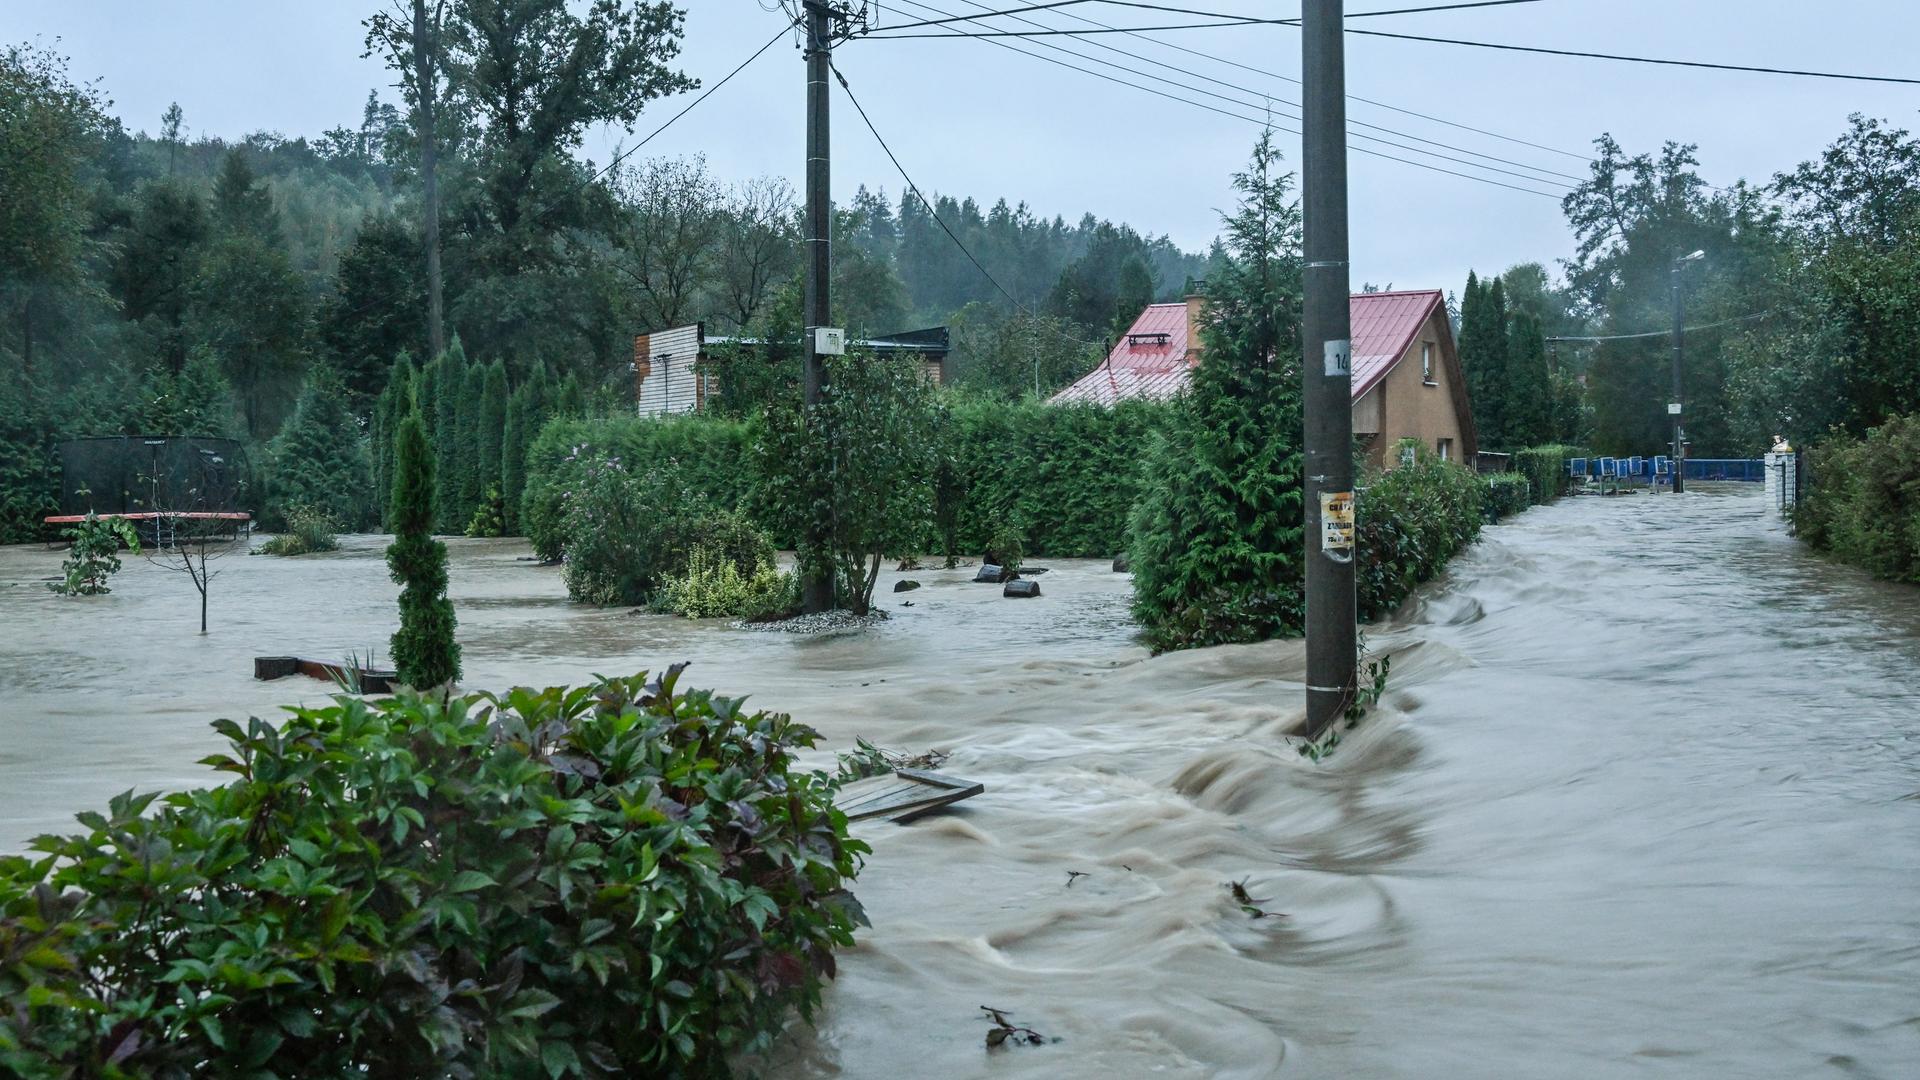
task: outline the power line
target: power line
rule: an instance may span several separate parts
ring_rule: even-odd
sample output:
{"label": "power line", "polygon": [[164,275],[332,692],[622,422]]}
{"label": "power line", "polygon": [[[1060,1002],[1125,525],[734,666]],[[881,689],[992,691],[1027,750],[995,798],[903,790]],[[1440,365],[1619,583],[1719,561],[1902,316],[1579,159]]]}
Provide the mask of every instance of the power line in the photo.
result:
{"label": "power line", "polygon": [[[1034,42],[1037,46],[1195,92],[1237,105],[1268,109],[1276,102],[1294,109],[1301,108],[1298,103],[1251,88],[1192,71],[1173,67],[1144,56],[1097,41],[1088,41],[1088,45],[1248,95],[1259,100],[1254,102],[1245,102],[1184,83],[1044,42]],[[1502,173],[1532,182],[1546,183],[1565,188],[1573,186],[1548,177],[1556,177],[1577,183],[1584,182],[1585,178],[1473,150],[1394,129],[1361,121],[1350,121],[1350,126],[1378,131],[1470,156],[1517,167],[1543,176],[1534,176],[1467,162],[1428,150],[1357,132],[1351,133],[1355,137],[1493,172]],[[935,11],[943,10],[915,0],[906,0],[918,8]],[[1036,26],[1047,25],[1014,15],[1017,21]],[[961,18],[984,20],[999,13],[990,13]],[[986,7],[977,0],[962,0],[974,7]]]}
{"label": "power line", "polygon": [[[1107,32],[1122,33],[1164,48],[1208,60],[1269,78],[1300,85],[1300,80],[1291,76],[1257,67],[1146,35],[1141,28],[1115,27],[1074,12],[1061,12],[1065,16]],[[1458,129],[1586,162],[1591,159],[1591,154],[1570,151],[1507,135],[1357,95],[1348,94],[1348,99]]]}
{"label": "power line", "polygon": [[[851,90],[848,80],[829,59],[830,68],[865,125],[899,173],[910,191],[926,207],[928,214],[975,268],[1021,313],[1032,318],[1033,313],[993,276],[941,217],[934,205],[914,182]],[[1079,344],[1106,350],[1106,345],[1076,338],[1059,331],[1054,332],[1062,338]]]}
{"label": "power line", "polygon": [[[1115,6],[1206,17],[1226,21],[1175,26],[1141,27],[1133,29],[1185,29],[1243,25],[1299,25],[1299,18],[1274,18],[1237,15],[1178,7],[1139,0],[1057,0],[1051,3],[1044,3],[992,12],[987,17],[1057,9],[1089,2],[1100,2]],[[1386,10],[1346,13],[1346,19],[1446,11],[1536,3],[1541,0],[1472,0],[1465,2]],[[963,16],[913,22],[880,28],[874,32],[936,27],[963,20]],[[1041,36],[1085,32],[1050,30],[1035,34],[1004,32],[993,36]],[[899,37],[928,37],[939,35],[921,34],[903,34]],[[1125,32],[1109,27],[1109,32]]]}
{"label": "power line", "polygon": [[[1299,136],[1301,132],[1297,129],[1273,122],[1271,117],[1255,117],[1160,90],[1017,47],[1006,42],[990,38],[983,38],[987,43],[1097,78],[1225,116]],[[1463,172],[1361,146],[1349,146],[1355,152],[1440,173],[1559,201],[1564,195],[1503,181],[1472,173]],[[1507,172],[1415,149],[1420,152],[1468,167]],[[942,35],[952,37],[971,37],[975,35],[961,33]],[[1525,177],[1533,182],[1552,183],[1538,178]],[[929,7],[912,0],[916,7]]]}
{"label": "power line", "polygon": [[[1593,336],[1549,336],[1542,340],[1551,343],[1569,342],[1582,343],[1593,343],[1665,337],[1669,337],[1673,331],[1669,329],[1629,334]],[[1701,325],[1681,328],[1685,334],[1759,319],[1772,314],[1771,310]]]}
{"label": "power line", "polygon": [[1920,79],[1778,68],[1636,56],[1434,37],[1348,28],[1347,33],[1432,43],[1438,43],[1497,50],[1523,52],[1570,57],[1602,59],[1626,62],[1842,80],[1920,85]]}

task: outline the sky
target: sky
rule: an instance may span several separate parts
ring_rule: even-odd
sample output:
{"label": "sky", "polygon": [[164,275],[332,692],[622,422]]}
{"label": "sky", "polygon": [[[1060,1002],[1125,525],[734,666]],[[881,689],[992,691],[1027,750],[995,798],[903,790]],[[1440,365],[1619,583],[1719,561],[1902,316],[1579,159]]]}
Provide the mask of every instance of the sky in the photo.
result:
{"label": "sky", "polygon": [[[1496,187],[1492,180],[1555,194],[1582,175],[1593,138],[1610,131],[1630,153],[1656,150],[1664,140],[1696,143],[1708,182],[1763,179],[1820,153],[1856,111],[1920,129],[1920,87],[1671,67],[1517,53],[1349,34],[1346,89],[1349,107],[1350,144],[1484,178],[1474,181],[1358,153],[1349,155],[1352,283],[1458,290],[1468,273],[1570,256],[1573,244],[1556,198]],[[1213,239],[1270,97],[1275,124],[1296,128],[1301,39],[1293,26],[1251,26],[1081,38],[852,40],[836,48],[836,66],[922,190],[1027,204],[1038,214],[1075,220],[1085,211],[1200,250]],[[357,122],[369,88],[397,101],[381,63],[362,57],[363,20],[375,2],[3,0],[0,39],[58,45],[76,78],[96,78],[129,129],[154,131],[169,102],[181,104],[190,134],[236,139],[258,130],[309,136]],[[1909,0],[1546,0],[1504,6],[1349,20],[1349,27],[1567,49],[1799,69],[1920,77],[1911,44],[1920,28],[1920,6]],[[681,67],[710,86],[778,34],[771,49],[640,151],[643,156],[702,156],[724,180],[778,174],[799,182],[804,164],[804,64],[776,0],[687,0]],[[833,103],[834,196],[844,201],[862,183],[899,196],[901,179],[837,86]],[[1154,26],[1202,19],[1091,1],[1024,16],[1051,26]],[[870,0],[876,27],[956,14],[1023,6],[1036,0]],[[594,130],[581,153],[602,164],[683,107],[686,97],[652,103],[632,131]],[[1160,0],[1173,6],[1269,18],[1297,16],[1298,0]],[[1015,52],[1017,48],[1254,118],[1224,116]],[[1522,179],[1353,137],[1363,134],[1526,176]],[[1187,85],[1185,89],[1049,50],[1049,44]],[[1349,13],[1445,1],[1351,2]],[[1298,138],[1279,134],[1288,162],[1299,162]],[[991,25],[1033,30],[1003,17]]]}

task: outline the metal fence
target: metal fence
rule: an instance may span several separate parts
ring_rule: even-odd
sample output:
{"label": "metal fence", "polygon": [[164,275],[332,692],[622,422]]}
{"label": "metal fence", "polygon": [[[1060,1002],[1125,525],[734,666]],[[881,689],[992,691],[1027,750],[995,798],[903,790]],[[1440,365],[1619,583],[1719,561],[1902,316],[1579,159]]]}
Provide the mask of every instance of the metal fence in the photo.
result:
{"label": "metal fence", "polygon": [[231,512],[240,510],[247,476],[246,458],[240,443],[229,439],[164,436],[127,436],[74,439],[61,442],[57,447],[62,467],[60,507],[63,514],[120,514],[165,511]]}

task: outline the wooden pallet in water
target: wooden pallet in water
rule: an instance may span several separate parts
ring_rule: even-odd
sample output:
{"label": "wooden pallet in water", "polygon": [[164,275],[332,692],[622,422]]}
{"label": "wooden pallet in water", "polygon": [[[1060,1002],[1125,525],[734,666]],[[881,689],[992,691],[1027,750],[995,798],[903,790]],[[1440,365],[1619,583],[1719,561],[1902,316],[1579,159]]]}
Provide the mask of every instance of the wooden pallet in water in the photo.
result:
{"label": "wooden pallet in water", "polygon": [[900,769],[890,774],[865,779],[843,786],[834,802],[850,821],[884,817],[897,823],[909,821],[932,811],[981,793],[984,789],[983,784],[924,770]]}

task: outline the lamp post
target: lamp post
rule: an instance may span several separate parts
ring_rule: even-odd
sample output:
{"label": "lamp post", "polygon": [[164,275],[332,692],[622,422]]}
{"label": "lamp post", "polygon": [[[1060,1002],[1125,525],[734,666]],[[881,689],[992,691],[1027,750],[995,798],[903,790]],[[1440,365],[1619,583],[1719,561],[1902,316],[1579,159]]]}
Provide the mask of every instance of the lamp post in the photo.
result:
{"label": "lamp post", "polygon": [[1671,394],[1668,410],[1672,426],[1673,481],[1671,490],[1676,494],[1683,493],[1685,456],[1683,402],[1683,299],[1681,287],[1681,274],[1687,265],[1704,257],[1704,250],[1696,250],[1689,254],[1675,259],[1670,272],[1670,284],[1673,310]]}

